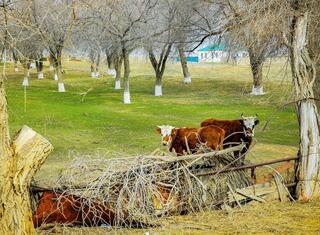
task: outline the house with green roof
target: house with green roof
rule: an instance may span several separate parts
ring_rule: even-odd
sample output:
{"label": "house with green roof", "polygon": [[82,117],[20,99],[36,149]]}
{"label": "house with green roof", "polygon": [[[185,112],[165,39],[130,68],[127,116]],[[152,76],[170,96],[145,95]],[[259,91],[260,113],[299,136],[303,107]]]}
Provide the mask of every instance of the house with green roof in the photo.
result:
{"label": "house with green roof", "polygon": [[224,44],[210,44],[212,45],[208,45],[202,48],[197,51],[198,53],[199,62],[224,62],[226,61],[228,57],[228,53]]}

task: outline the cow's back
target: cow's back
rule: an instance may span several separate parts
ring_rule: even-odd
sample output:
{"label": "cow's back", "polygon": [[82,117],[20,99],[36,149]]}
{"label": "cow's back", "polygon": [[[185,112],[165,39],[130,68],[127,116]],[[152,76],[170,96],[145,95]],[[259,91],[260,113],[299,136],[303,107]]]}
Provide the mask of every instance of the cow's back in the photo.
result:
{"label": "cow's back", "polygon": [[243,127],[241,122],[239,121],[241,120],[227,120],[211,119],[207,119],[201,123],[201,127],[209,126],[212,125],[217,126],[221,128],[225,131],[225,138],[232,138],[232,134],[237,133],[243,132]]}
{"label": "cow's back", "polygon": [[225,131],[221,128],[215,125],[208,125],[210,126],[205,126],[200,128],[199,131],[199,136],[202,142],[207,144],[208,147],[214,149],[214,150],[221,149],[222,149],[225,136]]}

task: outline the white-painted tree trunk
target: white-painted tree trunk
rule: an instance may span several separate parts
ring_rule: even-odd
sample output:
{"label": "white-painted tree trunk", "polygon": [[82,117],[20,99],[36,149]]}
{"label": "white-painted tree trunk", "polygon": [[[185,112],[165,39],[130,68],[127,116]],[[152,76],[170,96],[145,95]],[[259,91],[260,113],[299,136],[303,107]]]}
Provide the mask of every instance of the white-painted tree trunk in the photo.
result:
{"label": "white-painted tree trunk", "polygon": [[300,199],[305,200],[309,200],[310,198],[319,197],[319,183],[318,179],[319,167],[319,135],[318,122],[316,112],[316,107],[314,102],[308,101],[302,101],[299,108],[300,110],[299,115],[300,113],[300,153],[301,157],[299,167],[304,167],[299,172],[297,190],[300,191]]}
{"label": "white-painted tree trunk", "polygon": [[32,69],[36,68],[36,64],[35,63],[31,63],[30,66],[31,70]]}
{"label": "white-painted tree trunk", "polygon": [[124,91],[124,104],[131,104],[130,92],[128,91]]}
{"label": "white-painted tree trunk", "polygon": [[190,84],[192,81],[190,76],[186,77],[185,76],[183,82],[186,84]]}
{"label": "white-painted tree trunk", "polygon": [[22,86],[26,87],[30,86],[29,85],[28,77],[24,77],[23,81]]}
{"label": "white-painted tree trunk", "polygon": [[58,76],[55,72],[54,76],[54,80],[57,81],[58,81]]}
{"label": "white-painted tree trunk", "polygon": [[155,96],[162,96],[162,85],[155,85]]}
{"label": "white-painted tree trunk", "polygon": [[115,83],[115,89],[117,90],[121,89],[121,81],[120,80],[116,80]]}
{"label": "white-painted tree trunk", "polygon": [[45,77],[44,76],[43,72],[39,72],[38,75],[38,79],[41,80]]}
{"label": "white-painted tree trunk", "polygon": [[63,82],[59,82],[58,85],[58,92],[65,92],[64,82],[63,84]]}
{"label": "white-painted tree trunk", "polygon": [[51,71],[55,70],[54,69],[53,65],[50,65],[49,70]]}
{"label": "white-painted tree trunk", "polygon": [[95,78],[100,78],[100,76],[101,76],[99,71],[96,71],[95,74]]}
{"label": "white-painted tree trunk", "polygon": [[95,73],[96,72],[91,72],[91,78],[96,78]]}
{"label": "white-painted tree trunk", "polygon": [[256,87],[253,85],[251,94],[254,95],[259,96],[260,95],[264,95],[265,94],[263,90],[263,86],[259,87]]}
{"label": "white-painted tree trunk", "polygon": [[108,69],[107,72],[108,75],[116,76],[116,70],[114,69]]}

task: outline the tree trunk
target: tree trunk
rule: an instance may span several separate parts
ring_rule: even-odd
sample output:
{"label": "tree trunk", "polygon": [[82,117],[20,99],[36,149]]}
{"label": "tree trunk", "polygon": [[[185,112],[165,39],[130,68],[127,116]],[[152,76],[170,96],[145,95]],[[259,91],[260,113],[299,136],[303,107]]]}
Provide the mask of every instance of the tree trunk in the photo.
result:
{"label": "tree trunk", "polygon": [[53,55],[50,53],[48,58],[49,64],[49,70],[52,71],[54,70],[55,66],[54,65],[56,62]]}
{"label": "tree trunk", "polygon": [[16,49],[12,49],[12,54],[14,62],[14,71],[17,72],[19,71],[18,64],[17,66],[18,60],[18,58]]}
{"label": "tree trunk", "polygon": [[99,78],[100,76],[99,68],[100,64],[100,57],[101,55],[99,51],[97,54],[96,64],[95,75],[96,78]]}
{"label": "tree trunk", "polygon": [[4,173],[1,177],[0,183],[1,191],[1,198],[0,198],[2,207],[0,209],[0,234],[35,234],[35,231],[32,219],[32,214],[29,191],[31,181],[36,172],[44,162],[47,157],[52,150],[52,145],[44,138],[32,130],[31,128],[24,126],[17,134],[11,145],[12,154],[7,160],[3,167]]}
{"label": "tree trunk", "polygon": [[179,45],[178,48],[179,55],[182,69],[184,77],[184,78],[183,82],[187,84],[191,83],[191,77],[189,72],[187,63],[187,59],[184,53],[183,47]]}
{"label": "tree trunk", "polygon": [[129,59],[129,54],[126,48],[124,46],[122,50],[123,55],[124,65],[124,104],[130,104],[131,102],[130,92],[129,83],[130,66]]}
{"label": "tree trunk", "polygon": [[303,10],[302,1],[296,1],[294,4],[295,13],[291,24],[290,51],[291,66],[293,81],[295,88],[296,109],[299,123],[300,137],[300,141],[299,152],[300,156],[297,175],[298,183],[296,189],[296,195],[299,200],[310,200],[314,198],[318,198],[320,195],[319,183],[320,179],[319,164],[319,128],[318,111],[314,101],[313,86],[316,74],[315,68],[313,62],[311,61],[307,47],[307,43],[306,39],[307,35],[308,17],[308,13]]}
{"label": "tree trunk", "polygon": [[171,50],[172,44],[168,44],[163,47],[159,57],[159,61],[157,61],[155,54],[154,54],[152,49],[153,48],[149,49],[149,58],[154,70],[156,75],[155,90],[155,96],[162,96],[162,78],[166,67],[166,63]]}
{"label": "tree trunk", "polygon": [[108,69],[107,72],[108,75],[112,75],[114,76],[116,75],[116,71],[115,66],[116,68],[115,58],[113,57],[115,57],[113,53],[110,53],[106,52],[107,58]]}
{"label": "tree trunk", "polygon": [[29,86],[29,71],[28,64],[26,63],[23,64],[24,72],[24,77],[23,81],[22,86],[27,87]]}
{"label": "tree trunk", "polygon": [[261,55],[257,54],[257,53],[254,49],[250,48],[249,49],[249,54],[250,62],[253,78],[253,85],[251,94],[254,95],[262,95],[264,94],[263,89],[263,62],[264,62]]}
{"label": "tree trunk", "polygon": [[156,75],[155,91],[155,96],[162,96],[162,74],[159,72],[157,72]]}
{"label": "tree trunk", "polygon": [[118,58],[114,57],[115,71],[116,71],[115,78],[115,88],[116,90],[121,89],[121,73],[122,61],[122,57]]}
{"label": "tree trunk", "polygon": [[38,79],[41,80],[44,78],[43,73],[43,58],[41,57],[37,59],[36,62],[36,66],[38,74]]}
{"label": "tree trunk", "polygon": [[95,75],[96,67],[96,63],[93,61],[91,61],[91,78],[95,78],[96,76]]}
{"label": "tree trunk", "polygon": [[57,62],[59,69],[60,73],[64,73],[64,71],[62,65],[62,51],[58,51],[57,56]]}
{"label": "tree trunk", "polygon": [[318,61],[318,64],[316,66],[316,72],[317,76],[315,82],[314,90],[316,101],[316,105],[318,110],[320,110],[320,65]]}
{"label": "tree trunk", "polygon": [[58,92],[65,92],[65,89],[63,79],[63,74],[61,70],[60,69],[61,67],[59,65],[59,56],[58,58],[54,58],[55,72],[54,78],[58,83]]}

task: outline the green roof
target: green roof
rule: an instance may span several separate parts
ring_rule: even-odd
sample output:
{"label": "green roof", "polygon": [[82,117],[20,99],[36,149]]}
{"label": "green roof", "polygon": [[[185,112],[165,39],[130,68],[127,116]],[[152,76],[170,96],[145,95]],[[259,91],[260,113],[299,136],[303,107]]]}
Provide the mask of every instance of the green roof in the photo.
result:
{"label": "green roof", "polygon": [[225,45],[221,44],[214,44],[216,45],[210,45],[202,48],[198,51],[225,51]]}

